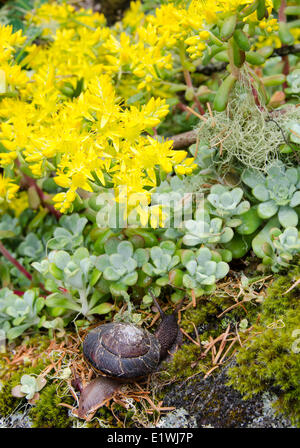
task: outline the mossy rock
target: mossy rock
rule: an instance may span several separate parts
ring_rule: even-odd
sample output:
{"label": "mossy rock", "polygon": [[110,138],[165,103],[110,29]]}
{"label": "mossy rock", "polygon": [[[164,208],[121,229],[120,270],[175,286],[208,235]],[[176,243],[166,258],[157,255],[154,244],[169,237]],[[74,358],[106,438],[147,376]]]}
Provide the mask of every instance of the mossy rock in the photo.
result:
{"label": "mossy rock", "polygon": [[[253,427],[260,427],[264,428],[275,427],[287,427],[291,426],[290,421],[274,414],[268,396],[257,395],[251,399],[243,400],[242,394],[226,384],[228,380],[227,373],[227,366],[219,368],[208,377],[204,379],[202,373],[187,381],[186,380],[170,386],[165,394],[163,402],[163,406],[173,406],[177,409],[184,409],[188,415],[187,424],[196,420],[196,427],[232,428]],[[266,407],[270,408],[267,412]],[[233,360],[230,364],[234,364]]]}

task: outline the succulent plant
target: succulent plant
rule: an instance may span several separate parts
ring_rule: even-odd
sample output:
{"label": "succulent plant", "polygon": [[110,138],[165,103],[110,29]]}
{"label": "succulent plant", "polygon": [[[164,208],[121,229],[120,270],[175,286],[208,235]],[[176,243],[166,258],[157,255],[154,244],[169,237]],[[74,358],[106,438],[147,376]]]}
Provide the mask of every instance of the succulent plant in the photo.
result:
{"label": "succulent plant", "polygon": [[43,257],[45,252],[44,247],[42,243],[35,233],[28,233],[24,241],[20,244],[18,248],[18,252],[21,256],[25,256],[31,259],[31,261],[33,260],[37,260]]}
{"label": "succulent plant", "polygon": [[278,220],[283,227],[294,226],[298,225],[298,216],[294,208],[300,205],[300,168],[287,168],[282,162],[278,161],[267,168],[267,175],[247,169],[243,172],[242,177],[243,182],[251,188],[253,196],[260,202],[257,208],[258,216],[264,219],[268,219],[278,214]]}
{"label": "succulent plant", "polygon": [[229,266],[226,262],[222,261],[220,255],[210,250],[205,246],[194,252],[190,250],[183,251],[182,258],[182,262],[185,267],[187,272],[183,277],[183,286],[189,289],[196,291],[196,295],[200,295],[204,293],[210,293],[214,290],[216,281],[226,276],[229,271]]}
{"label": "succulent plant", "polygon": [[188,220],[184,222],[184,226],[185,234],[183,238],[183,243],[187,246],[196,246],[202,244],[227,243],[232,239],[234,234],[232,229],[229,227],[224,227],[222,219],[218,218],[218,217],[211,219],[208,213],[201,209],[198,209],[195,214],[195,220]]}
{"label": "succulent plant", "polygon": [[212,186],[209,194],[207,198],[208,202],[211,204],[210,213],[214,214],[221,218],[225,219],[226,225],[232,227],[236,227],[240,225],[242,221],[237,217],[246,212],[250,209],[250,203],[247,201],[242,201],[243,195],[243,190],[240,188],[235,188],[231,190],[227,187],[221,184],[217,184]]}
{"label": "succulent plant", "polygon": [[39,377],[31,376],[33,375],[23,374],[20,381],[21,384],[17,385],[18,386],[13,387],[11,392],[14,397],[21,398],[25,397],[32,404],[38,400],[39,396],[38,392],[45,386],[47,382],[45,378],[41,376]]}
{"label": "succulent plant", "polygon": [[54,233],[53,238],[48,241],[47,247],[50,249],[61,250],[59,249],[69,250],[73,250],[82,245],[83,241],[83,237],[82,233],[88,221],[85,217],[81,217],[76,213],[69,216],[62,216],[59,221],[60,226],[55,229]]}
{"label": "succulent plant", "polygon": [[271,228],[270,233],[271,244],[266,242],[263,246],[263,251],[265,255],[263,259],[263,265],[270,265],[273,272],[278,272],[280,269],[288,267],[290,262],[296,254],[300,254],[300,234],[297,228],[293,227],[287,227],[283,232],[278,228]]}
{"label": "succulent plant", "polygon": [[[198,145],[194,144],[189,147],[189,151],[194,157],[196,154],[196,160],[199,167],[201,168],[200,175],[205,175],[215,173],[214,164],[216,152],[216,147],[211,147],[211,145],[204,141],[200,141]],[[197,150],[197,155],[196,153]]]}
{"label": "succulent plant", "polygon": [[300,69],[295,69],[297,70],[293,70],[287,77],[287,80],[288,86],[285,90],[285,93],[291,95],[295,95],[299,96],[300,94]]}
{"label": "succulent plant", "polygon": [[155,246],[150,249],[150,260],[143,264],[142,268],[144,273],[152,277],[161,277],[168,281],[168,274],[174,267],[180,263],[180,257],[175,254],[176,246],[174,242],[170,241],[162,241],[159,246]]}
{"label": "succulent plant", "polygon": [[[106,246],[107,253],[99,256],[96,261],[96,266],[99,271],[103,272],[103,278],[111,283],[111,292],[115,295],[117,294],[117,290],[119,287],[121,291],[127,290],[128,286],[133,286],[137,281],[138,277],[137,270],[139,257],[146,257],[146,251],[141,250],[134,256],[134,248],[131,242],[127,241],[118,241],[117,239],[116,243],[110,246],[112,247]],[[144,262],[147,258],[142,258]]]}
{"label": "succulent plant", "polygon": [[96,294],[93,288],[100,278],[102,273],[95,267],[96,260],[96,256],[92,256],[86,248],[81,247],[76,250],[72,256],[67,251],[54,251],[50,252],[48,257],[39,263],[36,262],[31,265],[42,274],[47,279],[45,283],[48,290],[54,292],[46,298],[46,305],[53,308],[58,307],[74,312],[81,313],[89,319],[92,314],[105,314],[112,309],[112,305],[106,302],[97,305],[101,298],[101,294]]}
{"label": "succulent plant", "polygon": [[163,181],[151,196],[151,205],[162,205],[162,210],[168,216],[165,220],[165,227],[170,227],[171,222],[175,220],[175,227],[177,223],[181,224],[183,216],[190,217],[192,216],[193,191],[187,191],[186,183],[177,177],[173,177],[168,181]]}
{"label": "succulent plant", "polygon": [[19,297],[7,288],[0,289],[0,329],[3,330],[9,340],[15,339],[28,329],[29,327],[39,326],[43,323],[44,319],[43,317],[39,315],[44,306],[45,302],[44,298],[38,297],[36,291],[32,290],[29,290],[24,293],[23,297]]}
{"label": "succulent plant", "polygon": [[10,237],[19,235],[21,232],[21,227],[20,227],[18,219],[14,218],[7,214],[3,214],[2,216],[1,214],[0,229],[0,239],[10,238]]}

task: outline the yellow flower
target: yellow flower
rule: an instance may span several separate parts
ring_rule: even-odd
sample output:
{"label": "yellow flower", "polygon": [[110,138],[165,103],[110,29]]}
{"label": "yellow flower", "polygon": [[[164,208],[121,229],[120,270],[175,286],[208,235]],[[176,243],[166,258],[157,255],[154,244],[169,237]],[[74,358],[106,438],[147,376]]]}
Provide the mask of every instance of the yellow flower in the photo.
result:
{"label": "yellow flower", "polygon": [[28,194],[26,191],[23,191],[19,193],[17,197],[13,198],[15,199],[9,203],[9,209],[13,210],[16,217],[19,217],[22,212],[29,207]]}
{"label": "yellow flower", "polygon": [[5,201],[7,202],[11,202],[14,198],[19,188],[19,186],[14,183],[13,179],[6,177],[0,173],[0,204]]}
{"label": "yellow flower", "polygon": [[134,28],[141,25],[145,19],[145,16],[142,10],[142,5],[141,1],[132,1],[129,8],[125,13],[122,22],[125,27],[129,27]]}

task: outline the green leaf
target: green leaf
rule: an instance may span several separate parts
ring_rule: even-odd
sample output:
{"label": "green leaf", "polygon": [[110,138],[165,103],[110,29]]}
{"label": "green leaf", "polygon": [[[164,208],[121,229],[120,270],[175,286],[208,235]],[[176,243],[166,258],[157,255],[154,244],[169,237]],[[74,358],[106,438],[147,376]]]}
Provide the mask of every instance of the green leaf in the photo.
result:
{"label": "green leaf", "polygon": [[137,272],[131,272],[122,278],[122,283],[126,284],[124,285],[132,286],[136,283],[138,279],[138,275]]}
{"label": "green leaf", "polygon": [[69,254],[67,252],[63,251],[57,251],[54,255],[54,262],[59,269],[64,270],[64,269],[67,265],[69,262],[71,258]]}
{"label": "green leaf", "polygon": [[75,303],[71,301],[67,298],[58,293],[53,293],[46,298],[45,302],[47,307],[62,307],[66,309],[71,309],[71,310],[80,312],[82,310],[81,309],[80,305]]}
{"label": "green leaf", "polygon": [[269,220],[269,221],[266,225],[255,237],[252,241],[252,247],[254,252],[258,257],[263,259],[265,255],[264,251],[263,250],[263,246],[266,242],[272,245],[272,242],[270,236],[270,230],[274,227],[278,227],[280,224],[278,219],[277,216]]}
{"label": "green leaf", "polygon": [[281,206],[278,213],[278,217],[280,224],[284,227],[296,227],[298,223],[298,216],[295,210],[288,206]]}
{"label": "green leaf", "polygon": [[12,340],[18,337],[22,334],[33,324],[29,323],[26,323],[28,324],[25,324],[18,326],[12,328],[7,331],[6,335],[8,339],[8,340]]}
{"label": "green leaf", "polygon": [[110,303],[106,302],[105,302],[89,310],[88,315],[97,314],[101,315],[106,314],[107,314],[112,311],[112,310],[114,307],[114,305]]}
{"label": "green leaf", "polygon": [[258,205],[257,210],[258,216],[263,219],[268,219],[275,215],[276,214],[278,210],[278,206],[276,204],[273,200],[271,200],[262,203]]}
{"label": "green leaf", "polygon": [[236,259],[241,258],[248,252],[251,246],[251,236],[244,236],[236,234],[235,234],[233,238],[230,242],[223,245],[225,249],[230,251],[232,255],[232,258]]}
{"label": "green leaf", "polygon": [[254,233],[259,227],[263,221],[262,220],[258,215],[257,212],[257,207],[251,207],[247,212],[240,216],[241,223],[236,229],[237,233],[241,234],[242,235],[249,235]]}
{"label": "green leaf", "polygon": [[3,239],[7,238],[11,238],[15,236],[15,233],[13,231],[5,230],[0,230],[0,240]]}

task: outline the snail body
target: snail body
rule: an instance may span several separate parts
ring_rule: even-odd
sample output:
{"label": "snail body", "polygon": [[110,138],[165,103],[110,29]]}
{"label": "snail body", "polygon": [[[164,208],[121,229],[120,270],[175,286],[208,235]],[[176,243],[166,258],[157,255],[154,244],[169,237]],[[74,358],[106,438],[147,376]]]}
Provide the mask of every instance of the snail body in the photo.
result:
{"label": "snail body", "polygon": [[97,374],[104,375],[96,378],[82,391],[79,402],[78,417],[84,417],[89,412],[98,408],[118,390],[123,382],[137,379],[145,376],[157,370],[161,361],[165,359],[181,342],[181,333],[177,321],[177,308],[172,315],[167,315],[162,311],[154,297],[152,298],[161,315],[161,323],[154,334],[135,325],[127,323],[111,323],[100,325],[89,332],[83,342],[83,352],[85,359]]}

